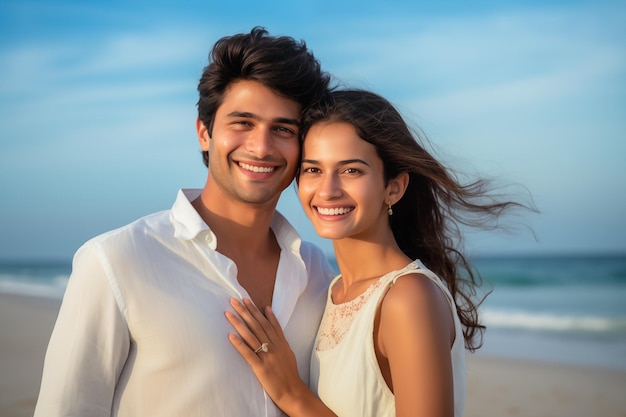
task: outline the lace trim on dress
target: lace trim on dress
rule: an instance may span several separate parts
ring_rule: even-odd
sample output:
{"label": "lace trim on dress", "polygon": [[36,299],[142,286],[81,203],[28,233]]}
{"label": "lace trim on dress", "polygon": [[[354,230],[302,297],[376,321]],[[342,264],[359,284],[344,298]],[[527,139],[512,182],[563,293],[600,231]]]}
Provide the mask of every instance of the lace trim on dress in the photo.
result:
{"label": "lace trim on dress", "polygon": [[397,274],[408,269],[419,269],[418,265],[414,261],[400,271],[391,271],[381,277],[373,283],[361,294],[353,300],[339,304],[334,304],[330,298],[321,322],[318,337],[317,351],[322,351],[331,349],[340,344],[346,334],[350,328],[357,314],[375,292],[386,282],[385,278],[392,274]]}

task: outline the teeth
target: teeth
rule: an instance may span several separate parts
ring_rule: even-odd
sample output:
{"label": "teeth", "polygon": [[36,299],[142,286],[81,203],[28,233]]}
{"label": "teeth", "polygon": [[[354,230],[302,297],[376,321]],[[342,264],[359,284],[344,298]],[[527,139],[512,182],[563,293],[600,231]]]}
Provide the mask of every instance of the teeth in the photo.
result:
{"label": "teeth", "polygon": [[257,173],[269,173],[273,171],[275,169],[272,167],[262,167],[251,165],[244,163],[239,163],[240,166],[246,170]]}
{"label": "teeth", "polygon": [[347,207],[339,208],[324,208],[318,207],[317,209],[320,214],[325,215],[342,215],[352,211],[352,208]]}

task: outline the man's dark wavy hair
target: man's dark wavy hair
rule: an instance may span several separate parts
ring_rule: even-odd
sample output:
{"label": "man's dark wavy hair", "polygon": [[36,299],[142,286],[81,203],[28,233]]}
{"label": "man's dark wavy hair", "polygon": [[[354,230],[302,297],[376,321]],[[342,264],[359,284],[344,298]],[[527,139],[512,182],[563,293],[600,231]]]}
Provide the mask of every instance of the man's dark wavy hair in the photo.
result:
{"label": "man's dark wavy hair", "polygon": [[[297,42],[292,37],[282,36],[270,36],[266,28],[254,27],[249,34],[238,34],[221,38],[215,44],[209,56],[209,63],[204,69],[198,85],[199,98],[198,103],[198,116],[211,136],[216,111],[223,102],[226,89],[230,84],[239,80],[250,80],[257,81],[284,97],[301,104],[303,110],[319,100],[329,90],[330,76],[321,70],[321,65],[303,41]],[[203,161],[208,167],[208,152],[203,152]]]}

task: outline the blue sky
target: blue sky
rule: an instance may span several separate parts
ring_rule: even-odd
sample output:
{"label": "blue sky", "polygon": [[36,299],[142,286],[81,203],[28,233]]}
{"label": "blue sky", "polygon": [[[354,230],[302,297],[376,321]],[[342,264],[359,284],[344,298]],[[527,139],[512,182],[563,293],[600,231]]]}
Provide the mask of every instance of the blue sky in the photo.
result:
{"label": "blue sky", "polygon": [[[0,259],[37,258],[69,258],[84,240],[152,212],[170,208],[179,187],[203,187],[206,175],[195,136],[196,84],[212,44],[221,36],[248,31],[254,25],[266,26],[270,32],[305,40],[327,71],[348,85],[377,91],[395,103],[410,123],[423,129],[443,159],[463,172],[474,173],[527,187],[541,212],[510,220],[530,226],[535,236],[522,226],[515,234],[486,232],[468,234],[470,252],[516,254],[626,251],[626,3],[620,1],[454,2],[356,2],[318,1],[303,5],[292,1],[188,2],[54,1],[1,1],[0,7]],[[279,205],[305,237],[331,251],[329,243],[318,240],[299,207],[293,188],[287,189]]]}

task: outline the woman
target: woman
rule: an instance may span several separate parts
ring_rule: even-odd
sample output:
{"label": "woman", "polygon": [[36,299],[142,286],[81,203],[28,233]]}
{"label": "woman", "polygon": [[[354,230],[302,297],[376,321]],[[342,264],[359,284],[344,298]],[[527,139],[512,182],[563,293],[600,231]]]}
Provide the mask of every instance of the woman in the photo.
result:
{"label": "woman", "polygon": [[396,109],[384,98],[365,90],[334,91],[324,104],[307,112],[304,122],[302,160],[298,182],[298,191],[303,208],[319,235],[332,240],[340,273],[331,284],[326,308],[312,354],[311,389],[298,376],[294,357],[285,341],[279,324],[268,306],[262,314],[249,300],[231,301],[237,315],[227,311],[226,316],[239,334],[228,336],[234,346],[250,364],[268,394],[285,413],[291,416],[462,416],[465,393],[464,346],[473,351],[478,348],[484,327],[478,322],[477,305],[473,300],[478,283],[461,251],[460,224],[483,226],[487,217],[496,218],[517,203],[496,201],[488,197],[486,182],[480,181],[462,186],[450,172],[419,144]]}

